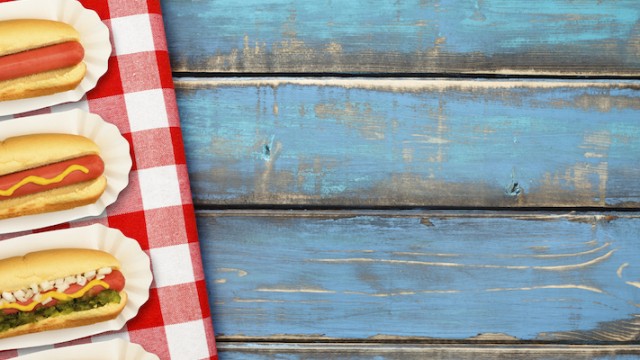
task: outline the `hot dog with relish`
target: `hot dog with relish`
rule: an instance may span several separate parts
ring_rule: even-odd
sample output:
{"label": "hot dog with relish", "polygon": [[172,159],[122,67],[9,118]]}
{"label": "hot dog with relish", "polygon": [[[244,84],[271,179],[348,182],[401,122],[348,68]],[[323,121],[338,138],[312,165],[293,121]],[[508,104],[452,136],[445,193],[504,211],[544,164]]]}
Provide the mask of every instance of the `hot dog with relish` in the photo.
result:
{"label": "hot dog with relish", "polygon": [[0,338],[4,338],[49,330],[81,326],[108,320],[117,317],[126,305],[127,295],[125,289],[125,279],[118,260],[107,252],[91,249],[67,248],[36,251],[23,255],[0,260]]}

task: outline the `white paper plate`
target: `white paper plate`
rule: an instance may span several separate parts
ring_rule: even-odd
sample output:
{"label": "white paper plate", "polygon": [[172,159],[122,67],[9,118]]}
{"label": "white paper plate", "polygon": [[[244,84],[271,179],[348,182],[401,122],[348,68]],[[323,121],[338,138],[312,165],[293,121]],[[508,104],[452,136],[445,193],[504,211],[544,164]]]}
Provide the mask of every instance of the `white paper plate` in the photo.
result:
{"label": "white paper plate", "polygon": [[107,206],[115,202],[120,192],[127,186],[132,165],[129,143],[124,139],[115,125],[105,122],[99,115],[85,112],[80,110],[69,111],[0,121],[0,140],[19,135],[38,133],[67,133],[81,135],[93,140],[101,148],[101,156],[105,164],[104,174],[107,179],[107,187],[104,193],[96,203],[61,211],[19,217],[0,220],[0,234],[22,231],[44,227],[66,222],[84,217],[100,215]]}
{"label": "white paper plate", "polygon": [[89,226],[32,234],[7,240],[0,241],[0,253],[3,258],[23,255],[29,252],[47,249],[60,248],[86,248],[103,250],[115,256],[121,262],[121,270],[126,280],[124,289],[128,295],[128,300],[124,309],[115,319],[104,322],[74,328],[55,330],[0,339],[0,350],[5,350],[46,345],[68,341],[122,328],[128,320],[132,319],[137,314],[139,309],[148,299],[152,276],[149,257],[142,250],[138,242],[130,238],[125,237],[119,230],[109,228],[99,224]]}
{"label": "white paper plate", "polygon": [[16,357],[15,360],[87,360],[89,357],[93,360],[158,360],[159,357],[144,350],[140,345],[128,342],[121,339],[115,339],[115,340],[71,346],[41,351],[27,355]]}
{"label": "white paper plate", "polygon": [[45,19],[60,21],[70,24],[80,33],[80,42],[85,50],[84,62],[88,65],[85,77],[75,89],[64,92],[39,97],[7,101],[0,101],[0,116],[20,113],[42,108],[61,103],[77,101],[81,99],[85,93],[95,87],[99,78],[106,73],[108,66],[108,60],[112,50],[107,26],[103,23],[95,11],[84,8],[77,0],[21,0],[12,2],[0,4],[0,20],[18,19],[22,18]]}

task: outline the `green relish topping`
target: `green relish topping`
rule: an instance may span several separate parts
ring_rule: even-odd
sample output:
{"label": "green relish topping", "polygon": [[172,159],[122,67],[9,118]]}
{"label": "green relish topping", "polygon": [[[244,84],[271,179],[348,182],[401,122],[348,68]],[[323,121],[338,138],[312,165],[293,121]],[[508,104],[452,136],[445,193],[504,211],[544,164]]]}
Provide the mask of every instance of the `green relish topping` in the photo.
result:
{"label": "green relish topping", "polygon": [[110,303],[119,303],[121,298],[118,292],[114,290],[105,290],[94,296],[87,294],[79,298],[68,301],[59,301],[56,305],[47,307],[48,306],[39,307],[32,311],[25,312],[19,311],[13,314],[5,314],[0,311],[0,331],[5,331],[23,325],[36,322],[48,318],[80,311],[90,310],[104,306]]}

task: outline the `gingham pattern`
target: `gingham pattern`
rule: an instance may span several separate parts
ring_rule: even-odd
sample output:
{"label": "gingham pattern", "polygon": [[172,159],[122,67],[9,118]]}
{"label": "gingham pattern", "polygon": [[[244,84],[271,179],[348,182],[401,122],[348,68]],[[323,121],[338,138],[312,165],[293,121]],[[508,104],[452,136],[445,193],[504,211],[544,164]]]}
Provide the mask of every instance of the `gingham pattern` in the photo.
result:
{"label": "gingham pattern", "polygon": [[[213,328],[210,313],[186,165],[185,157],[160,5],[159,1],[99,0],[80,1],[86,8],[95,10],[110,30],[113,49],[108,72],[101,78],[96,87],[77,103],[66,104],[15,116],[23,116],[68,110],[78,108],[101,115],[106,121],[115,124],[131,146],[133,166],[128,187],[121,193],[116,203],[108,207],[104,216],[37,230],[33,232],[80,226],[96,223],[119,229],[127,236],[137,240],[151,258],[154,281],[151,286],[149,300],[123,330],[45,347],[12,350],[0,352],[0,359],[6,359],[38,350],[108,339],[116,337],[139,344],[162,359],[217,359]],[[13,237],[26,234],[24,232],[2,237]]]}

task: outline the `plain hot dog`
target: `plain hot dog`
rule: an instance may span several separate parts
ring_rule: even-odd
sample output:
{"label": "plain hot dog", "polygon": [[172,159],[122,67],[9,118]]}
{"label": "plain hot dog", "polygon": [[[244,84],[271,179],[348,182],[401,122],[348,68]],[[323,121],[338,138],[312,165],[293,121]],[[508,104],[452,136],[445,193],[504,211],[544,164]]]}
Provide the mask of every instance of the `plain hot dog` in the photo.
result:
{"label": "plain hot dog", "polygon": [[43,47],[3,56],[0,57],[0,81],[13,79],[53,70],[74,66],[82,61],[84,56],[84,49],[80,43],[73,41],[69,41],[58,44]]}
{"label": "plain hot dog", "polygon": [[83,61],[84,55],[84,49],[81,44],[79,34],[72,26],[58,21],[35,19],[18,19],[12,20],[0,21],[0,100],[11,100],[46,95],[73,89],[79,84],[86,74],[86,65]]}
{"label": "plain hot dog", "polygon": [[126,282],[118,260],[110,254],[101,250],[85,249],[53,249],[29,253],[25,255],[0,260],[0,338],[4,338],[43,331],[86,325],[115,318],[123,309],[127,300],[127,295],[124,289]]}
{"label": "plain hot dog", "polygon": [[8,138],[0,143],[0,219],[67,209],[92,203],[100,197],[106,188],[106,179],[104,175],[104,163],[100,156],[100,149],[93,141],[83,136],[68,134],[33,134]]}

